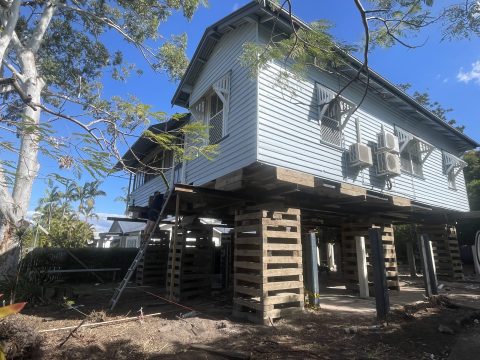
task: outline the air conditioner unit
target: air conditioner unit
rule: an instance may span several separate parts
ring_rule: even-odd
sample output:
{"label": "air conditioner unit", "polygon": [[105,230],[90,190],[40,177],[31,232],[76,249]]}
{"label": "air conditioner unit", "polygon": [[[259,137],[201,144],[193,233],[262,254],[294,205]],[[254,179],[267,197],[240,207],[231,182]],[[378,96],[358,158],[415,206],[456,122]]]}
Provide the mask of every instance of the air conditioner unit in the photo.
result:
{"label": "air conditioner unit", "polygon": [[396,154],[386,152],[382,153],[377,153],[377,175],[382,176],[389,176],[391,177],[401,175],[401,164],[400,157]]}
{"label": "air conditioner unit", "polygon": [[398,137],[393,134],[388,132],[383,131],[377,135],[378,144],[377,148],[377,152],[386,152],[399,153],[399,142]]}
{"label": "air conditioner unit", "polygon": [[358,143],[354,143],[350,145],[349,152],[349,162],[350,166],[355,167],[365,167],[372,166],[373,164],[372,152],[370,147],[364,144]]}

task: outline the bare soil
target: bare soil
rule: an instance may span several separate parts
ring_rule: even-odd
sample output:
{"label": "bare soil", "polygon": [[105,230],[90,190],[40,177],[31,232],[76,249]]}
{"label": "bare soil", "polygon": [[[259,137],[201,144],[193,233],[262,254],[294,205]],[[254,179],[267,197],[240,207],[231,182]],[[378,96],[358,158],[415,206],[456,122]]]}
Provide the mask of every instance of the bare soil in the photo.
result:
{"label": "bare soil", "polygon": [[[182,303],[187,309],[147,294],[143,290],[162,295],[159,289],[146,288],[128,289],[115,312],[106,314],[104,310],[111,294],[107,285],[75,287],[74,291],[77,310],[67,309],[65,305],[60,303],[28,308],[21,314],[15,315],[10,320],[39,334],[41,341],[40,352],[30,358],[55,359],[217,359],[240,358],[263,359],[447,359],[452,351],[458,338],[479,330],[480,311],[474,308],[479,305],[480,283],[473,286],[469,283],[450,283],[443,293],[455,300],[460,293],[461,307],[453,306],[447,301],[417,303],[394,308],[387,323],[378,323],[371,311],[359,311],[351,312],[332,309],[307,310],[299,315],[275,322],[274,326],[264,326],[236,321],[230,318],[232,307],[228,294],[218,294],[213,297]],[[77,325],[86,317],[78,311],[88,315],[86,323],[97,323],[139,315],[141,310],[143,314],[162,313],[158,316],[92,328],[80,328],[60,347],[72,330],[41,332],[45,330]],[[207,345],[216,349],[235,351],[227,356],[192,348],[194,344]],[[439,332],[440,324],[452,330],[453,334]],[[191,309],[195,310],[194,316],[181,319]]]}

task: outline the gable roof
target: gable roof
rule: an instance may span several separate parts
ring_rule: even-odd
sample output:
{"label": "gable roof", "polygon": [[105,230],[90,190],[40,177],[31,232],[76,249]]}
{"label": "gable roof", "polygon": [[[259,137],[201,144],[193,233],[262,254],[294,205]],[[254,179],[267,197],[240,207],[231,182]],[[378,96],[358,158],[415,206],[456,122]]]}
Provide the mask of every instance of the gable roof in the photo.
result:
{"label": "gable roof", "polygon": [[[234,29],[245,22],[255,22],[260,21],[264,23],[275,20],[276,26],[286,31],[291,31],[290,17],[287,11],[283,9],[279,12],[273,10],[269,0],[263,0],[262,3],[253,1],[218,21],[206,29],[189,65],[172,99],[172,104],[188,108],[190,93],[204,66],[211,56],[216,45],[224,34]],[[392,83],[373,70],[369,67],[370,87],[382,96],[383,100],[403,112],[422,121],[429,121],[433,129],[440,132],[452,141],[460,151],[466,151],[480,146],[476,141],[451,126]],[[362,67],[362,62],[350,54],[343,53],[348,66],[340,70],[345,76],[350,76]],[[310,29],[309,25],[292,15],[293,22],[296,26]]]}
{"label": "gable roof", "polygon": [[[113,169],[118,170],[125,168],[133,169],[138,163],[138,159],[142,159],[158,146],[158,144],[142,134],[122,157],[122,161],[117,162]],[[162,123],[153,125],[148,128],[148,130],[155,134],[175,130],[181,127],[189,121],[190,117],[190,113],[186,113]]]}
{"label": "gable roof", "polygon": [[[115,220],[112,224],[110,228],[109,232],[116,233],[120,233],[125,234],[143,231],[145,227],[145,222],[122,221],[116,220]],[[117,231],[117,229],[119,230],[121,231]]]}

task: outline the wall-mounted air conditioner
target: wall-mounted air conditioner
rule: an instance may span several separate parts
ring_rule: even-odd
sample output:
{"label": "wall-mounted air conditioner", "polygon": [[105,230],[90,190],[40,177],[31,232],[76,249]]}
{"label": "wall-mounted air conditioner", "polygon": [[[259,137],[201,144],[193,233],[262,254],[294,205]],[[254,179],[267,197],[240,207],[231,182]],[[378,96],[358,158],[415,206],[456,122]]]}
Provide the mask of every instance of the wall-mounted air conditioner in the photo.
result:
{"label": "wall-mounted air conditioner", "polygon": [[383,131],[378,134],[377,135],[377,140],[378,144],[377,148],[377,152],[386,152],[399,153],[399,142],[398,137],[391,133],[384,131]]}
{"label": "wall-mounted air conditioner", "polygon": [[349,153],[349,165],[353,167],[368,167],[373,165],[373,161],[371,148],[364,144],[358,143],[354,143],[350,145],[348,155]]}
{"label": "wall-mounted air conditioner", "polygon": [[396,154],[391,153],[387,152],[377,153],[377,175],[382,176],[387,176],[391,177],[401,175],[401,164],[400,157]]}

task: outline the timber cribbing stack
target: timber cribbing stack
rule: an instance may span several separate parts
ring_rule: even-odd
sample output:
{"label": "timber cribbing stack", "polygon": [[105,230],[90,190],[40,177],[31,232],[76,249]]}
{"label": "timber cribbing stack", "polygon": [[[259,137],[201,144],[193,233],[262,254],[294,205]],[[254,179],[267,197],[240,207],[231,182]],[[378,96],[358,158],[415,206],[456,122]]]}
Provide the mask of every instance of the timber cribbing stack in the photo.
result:
{"label": "timber cribbing stack", "polygon": [[387,280],[387,285],[390,290],[400,290],[398,274],[398,268],[394,240],[394,234],[392,225],[388,224],[382,225],[369,225],[362,223],[347,223],[342,225],[342,262],[343,276],[347,283],[347,288],[358,290],[358,277],[357,264],[355,236],[360,236],[365,237],[366,254],[368,275],[370,286],[373,286],[373,268],[369,260],[370,252],[370,244],[368,232],[369,228],[383,228],[382,236]]}
{"label": "timber cribbing stack", "polygon": [[166,276],[170,236],[168,231],[155,231],[144,254],[137,267],[136,274],[136,285],[160,285],[164,286],[166,280]]}
{"label": "timber cribbing stack", "polygon": [[[179,226],[176,239],[171,241],[176,241],[175,248],[175,255],[173,252],[173,243],[170,249],[168,262],[167,281],[167,293],[173,285],[172,296],[178,301],[201,295],[209,295],[211,290],[211,276],[212,236],[211,228],[199,225],[193,225],[186,227]],[[172,270],[173,272],[173,282],[172,279]],[[171,268],[174,263],[174,269]]]}
{"label": "timber cribbing stack", "polygon": [[268,325],[276,319],[303,309],[304,305],[302,250],[300,222],[300,210],[296,209],[266,210],[251,210],[237,211],[235,218],[234,281],[234,316],[251,321]]}
{"label": "timber cribbing stack", "polygon": [[422,232],[428,234],[429,238],[432,243],[432,248],[434,256],[437,276],[441,278],[459,279],[463,279],[463,272],[456,230],[455,226],[443,225],[429,225],[422,227]]}

